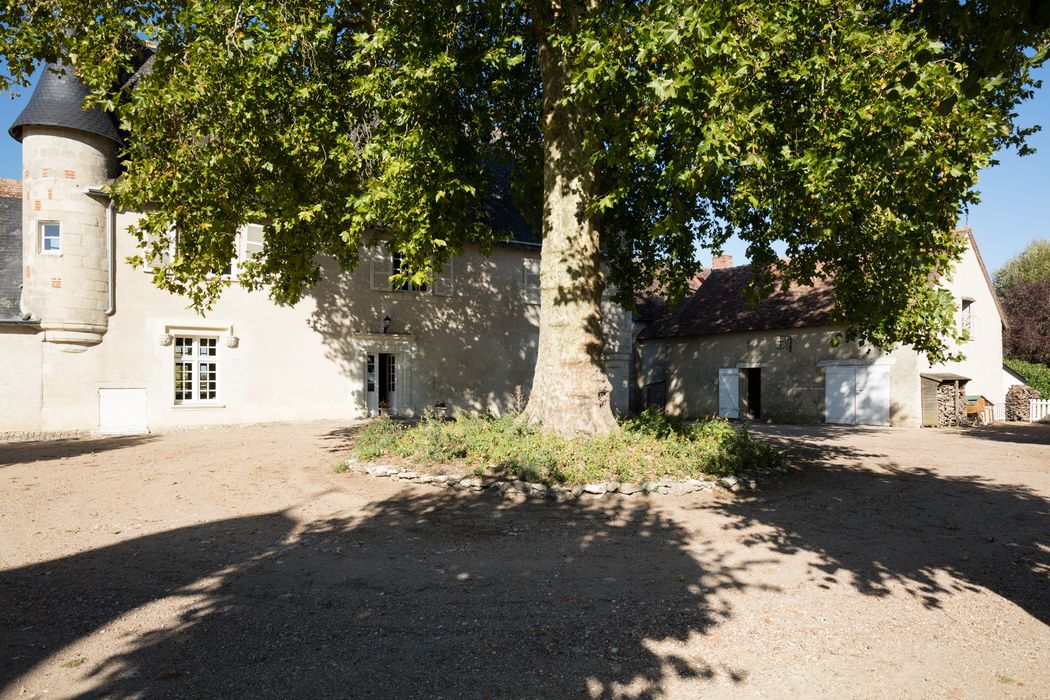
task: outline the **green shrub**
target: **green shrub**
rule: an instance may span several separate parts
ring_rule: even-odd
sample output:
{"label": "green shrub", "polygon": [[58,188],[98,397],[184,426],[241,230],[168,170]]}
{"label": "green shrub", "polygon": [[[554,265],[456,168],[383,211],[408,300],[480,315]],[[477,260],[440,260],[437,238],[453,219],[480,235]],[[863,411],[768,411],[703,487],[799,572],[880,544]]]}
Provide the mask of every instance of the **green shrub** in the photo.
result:
{"label": "green shrub", "polygon": [[364,460],[386,457],[400,458],[412,463],[412,468],[439,466],[480,476],[486,473],[524,481],[572,485],[613,480],[625,482],[654,481],[664,477],[681,479],[706,475],[719,476],[778,465],[780,457],[774,449],[750,436],[746,427],[736,428],[725,420],[717,419],[690,424],[649,409],[638,416],[622,421],[622,431],[593,437],[570,439],[532,430],[513,415],[494,418],[464,416],[455,421],[425,420],[414,426],[383,418],[373,421],[356,435],[353,449],[357,457]]}
{"label": "green shrub", "polygon": [[1004,361],[1007,366],[1023,378],[1029,385],[1038,390],[1043,398],[1050,398],[1050,366],[1044,364],[1028,362],[1016,359],[1008,359]]}
{"label": "green shrub", "polygon": [[633,432],[659,438],[667,437],[673,434],[681,434],[685,429],[685,425],[681,418],[674,416],[669,416],[656,408],[651,406],[644,409],[639,415],[621,420],[622,427],[625,431]]}
{"label": "green shrub", "polygon": [[354,437],[354,451],[357,457],[367,460],[383,456],[394,451],[399,443],[399,437],[405,432],[405,426],[382,415],[368,424]]}

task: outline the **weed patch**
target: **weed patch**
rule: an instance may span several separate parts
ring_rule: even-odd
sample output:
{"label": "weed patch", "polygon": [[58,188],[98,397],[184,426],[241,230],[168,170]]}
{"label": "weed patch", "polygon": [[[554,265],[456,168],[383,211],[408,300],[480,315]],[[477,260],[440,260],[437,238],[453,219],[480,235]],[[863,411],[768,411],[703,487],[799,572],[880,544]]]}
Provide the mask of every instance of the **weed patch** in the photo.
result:
{"label": "weed patch", "polygon": [[598,436],[568,439],[534,430],[520,422],[517,415],[489,418],[463,416],[454,421],[425,420],[413,426],[381,417],[358,432],[353,445],[354,456],[360,460],[390,459],[408,462],[413,469],[433,467],[478,476],[486,474],[552,485],[574,485],[614,480],[637,483],[665,478],[678,479],[733,475],[742,471],[778,466],[780,453],[749,435],[746,426],[736,427],[723,420],[711,420],[689,424],[649,409],[636,417],[621,421],[621,431]]}

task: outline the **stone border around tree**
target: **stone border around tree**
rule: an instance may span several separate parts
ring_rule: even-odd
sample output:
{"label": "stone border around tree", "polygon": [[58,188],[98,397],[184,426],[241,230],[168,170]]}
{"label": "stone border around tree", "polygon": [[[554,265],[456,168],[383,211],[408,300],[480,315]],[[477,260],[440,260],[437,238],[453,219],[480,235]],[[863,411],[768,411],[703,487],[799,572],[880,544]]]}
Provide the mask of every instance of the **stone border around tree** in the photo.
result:
{"label": "stone border around tree", "polygon": [[521,496],[550,499],[559,502],[574,501],[589,497],[597,498],[610,494],[618,494],[623,496],[682,495],[718,489],[734,493],[746,490],[757,491],[760,485],[775,474],[786,474],[787,468],[782,466],[769,470],[711,479],[662,480],[637,484],[614,481],[568,487],[488,477],[467,477],[445,474],[435,474],[403,469],[395,465],[349,458],[343,464],[347,471],[366,476],[454,490],[479,492],[489,490],[507,497]]}

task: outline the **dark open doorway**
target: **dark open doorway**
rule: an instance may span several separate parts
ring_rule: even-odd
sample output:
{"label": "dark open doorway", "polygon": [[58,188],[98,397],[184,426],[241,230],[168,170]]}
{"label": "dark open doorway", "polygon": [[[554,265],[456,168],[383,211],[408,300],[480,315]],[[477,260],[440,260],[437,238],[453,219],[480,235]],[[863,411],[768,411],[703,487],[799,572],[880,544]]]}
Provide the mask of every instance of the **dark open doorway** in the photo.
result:
{"label": "dark open doorway", "polygon": [[378,398],[380,405],[389,408],[393,407],[392,406],[396,388],[396,379],[395,356],[392,354],[383,353],[378,355],[379,363]]}
{"label": "dark open doorway", "polygon": [[761,368],[745,368],[746,399],[745,412],[746,417],[752,420],[756,420],[761,418]]}

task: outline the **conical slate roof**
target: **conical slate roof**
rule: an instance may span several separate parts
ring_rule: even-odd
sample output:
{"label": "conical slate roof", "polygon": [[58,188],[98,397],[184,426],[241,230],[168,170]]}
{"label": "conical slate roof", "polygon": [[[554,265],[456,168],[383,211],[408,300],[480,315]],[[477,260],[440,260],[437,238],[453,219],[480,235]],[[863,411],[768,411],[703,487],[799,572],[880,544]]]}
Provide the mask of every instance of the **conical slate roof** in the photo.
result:
{"label": "conical slate roof", "polygon": [[76,77],[71,66],[49,64],[43,72],[25,108],[8,130],[13,138],[21,142],[23,126],[52,126],[78,130],[106,138],[118,144],[122,143],[121,135],[113,119],[97,108],[83,109],[83,101],[89,91]]}

